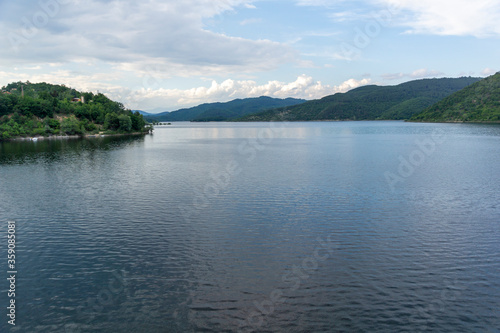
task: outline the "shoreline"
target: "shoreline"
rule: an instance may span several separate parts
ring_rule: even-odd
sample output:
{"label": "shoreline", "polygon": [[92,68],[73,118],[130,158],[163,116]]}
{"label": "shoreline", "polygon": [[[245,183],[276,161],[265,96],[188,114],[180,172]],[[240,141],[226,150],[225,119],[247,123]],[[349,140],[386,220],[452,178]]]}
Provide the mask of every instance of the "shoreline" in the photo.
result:
{"label": "shoreline", "polygon": [[453,121],[427,121],[409,120],[405,120],[405,122],[416,123],[432,123],[451,124],[500,124],[500,121]]}
{"label": "shoreline", "polygon": [[369,119],[353,120],[349,119],[345,120],[331,120],[328,119],[324,120],[262,120],[240,121],[232,121],[230,120],[225,122],[243,123],[258,122],[262,123],[271,122],[286,122],[290,123],[295,122],[353,122],[374,121],[374,122],[381,121],[401,122],[416,123],[426,123],[430,124],[434,123],[451,124],[461,123],[466,124],[500,124],[500,121],[418,121],[406,119]]}
{"label": "shoreline", "polygon": [[27,141],[50,140],[73,139],[79,139],[100,138],[117,136],[142,135],[152,134],[148,132],[133,132],[131,133],[126,133],[104,134],[95,134],[73,135],[56,135],[46,136],[24,137],[18,137],[12,138],[5,140],[6,142],[13,141]]}

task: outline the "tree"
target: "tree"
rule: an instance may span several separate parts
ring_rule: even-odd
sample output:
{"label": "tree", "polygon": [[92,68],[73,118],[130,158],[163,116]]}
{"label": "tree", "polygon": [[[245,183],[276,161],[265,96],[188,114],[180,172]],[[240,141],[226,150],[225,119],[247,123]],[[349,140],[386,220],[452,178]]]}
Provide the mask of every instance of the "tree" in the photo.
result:
{"label": "tree", "polygon": [[130,117],[132,122],[132,129],[135,131],[140,131],[144,128],[145,124],[145,122],[142,115],[138,112],[136,111],[135,113],[129,112],[131,113]]}
{"label": "tree", "polygon": [[131,117],[130,117],[126,115],[120,115],[119,117],[118,115],[119,126],[119,130],[123,131],[128,132],[132,129],[132,124]]}
{"label": "tree", "polygon": [[73,115],[69,117],[64,119],[61,124],[61,131],[69,135],[82,134],[82,133],[79,121],[78,122],[77,118]]}
{"label": "tree", "polygon": [[4,94],[0,94],[0,115],[4,115],[8,114],[12,112],[14,107],[17,103],[18,98],[14,95]]}
{"label": "tree", "polygon": [[113,130],[115,130],[119,128],[120,126],[119,119],[118,121],[118,116],[115,112],[111,112],[111,113],[106,114],[104,122],[104,129]]}

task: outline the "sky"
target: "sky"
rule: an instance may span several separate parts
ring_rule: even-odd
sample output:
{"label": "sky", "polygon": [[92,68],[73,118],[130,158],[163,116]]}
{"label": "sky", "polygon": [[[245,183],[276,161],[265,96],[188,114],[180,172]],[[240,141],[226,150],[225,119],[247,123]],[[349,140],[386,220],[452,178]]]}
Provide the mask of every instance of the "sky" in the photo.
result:
{"label": "sky", "polygon": [[266,96],[281,98],[315,99],[368,84],[391,85],[422,78],[471,76],[486,77],[500,70],[500,0],[289,0],[142,0],[52,0],[26,1],[0,0],[0,87],[16,81],[44,82],[64,85],[83,91],[100,92],[132,109],[152,112],[171,111],[210,102],[224,102],[239,98]]}

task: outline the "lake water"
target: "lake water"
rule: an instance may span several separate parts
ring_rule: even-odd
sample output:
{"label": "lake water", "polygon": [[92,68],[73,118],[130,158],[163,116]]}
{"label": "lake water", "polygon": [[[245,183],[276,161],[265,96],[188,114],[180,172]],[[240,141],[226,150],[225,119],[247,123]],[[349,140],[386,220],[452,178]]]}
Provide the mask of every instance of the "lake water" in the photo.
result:
{"label": "lake water", "polygon": [[[1,295],[0,332],[25,332],[500,332],[500,126],[464,124],[418,124],[399,122],[313,122],[307,123],[180,123],[156,128],[153,136],[0,143],[0,215]],[[8,324],[7,226],[7,221],[16,221],[16,327]]]}

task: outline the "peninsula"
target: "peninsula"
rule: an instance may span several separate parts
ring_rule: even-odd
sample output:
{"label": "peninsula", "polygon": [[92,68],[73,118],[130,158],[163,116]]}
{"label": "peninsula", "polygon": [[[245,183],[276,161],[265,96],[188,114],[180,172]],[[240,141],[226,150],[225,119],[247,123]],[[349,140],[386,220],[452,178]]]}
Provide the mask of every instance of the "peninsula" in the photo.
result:
{"label": "peninsula", "polygon": [[0,95],[0,140],[7,140],[15,138],[61,136],[77,136],[142,133],[147,133],[151,131],[151,127],[147,124],[139,112],[133,112],[125,108],[122,103],[113,101],[101,93],[81,92],[63,85],[56,85],[45,83],[32,83],[28,81],[11,83],[1,88]]}

